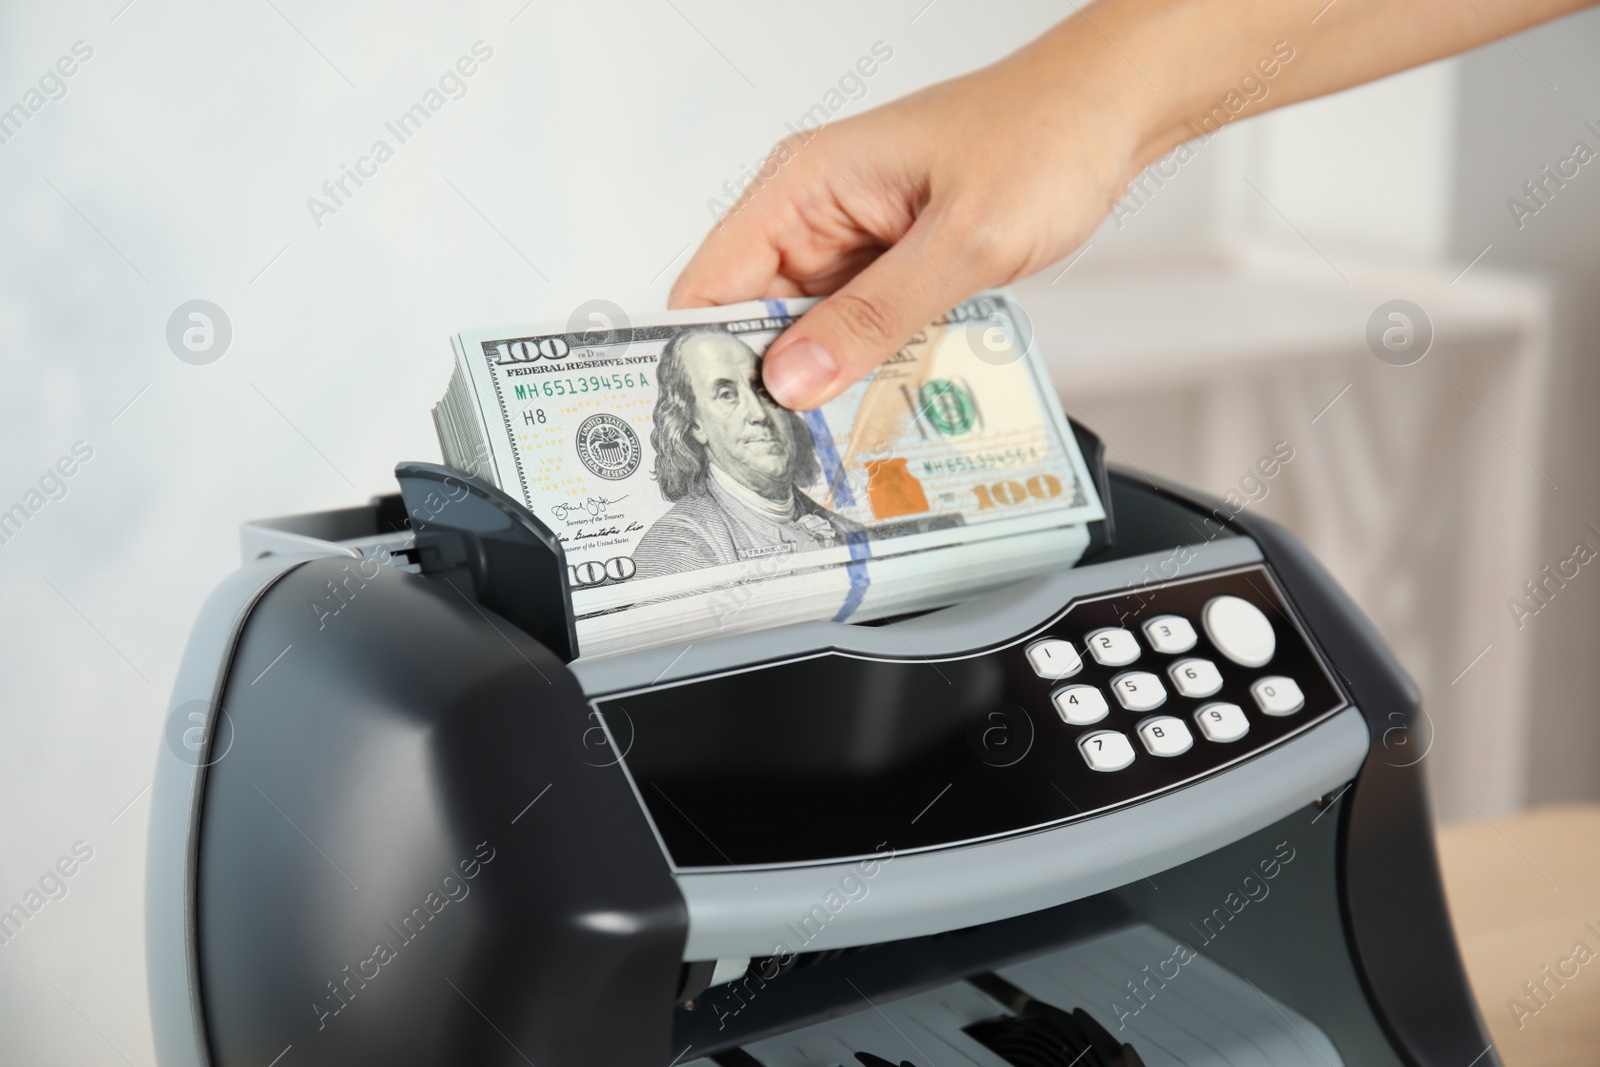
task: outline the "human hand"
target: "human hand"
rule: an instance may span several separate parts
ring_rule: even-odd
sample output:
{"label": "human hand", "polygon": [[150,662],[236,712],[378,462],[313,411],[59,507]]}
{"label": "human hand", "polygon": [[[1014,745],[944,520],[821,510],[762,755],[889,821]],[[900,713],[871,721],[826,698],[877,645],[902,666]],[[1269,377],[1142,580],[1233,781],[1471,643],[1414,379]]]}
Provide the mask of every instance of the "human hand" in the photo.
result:
{"label": "human hand", "polygon": [[[703,243],[672,289],[671,306],[691,307],[761,298],[831,294],[776,339],[762,362],[766,387],[787,408],[808,409],[826,402],[892,354],[923,326],[979,289],[1009,283],[1062,257],[1082,243],[1141,169],[1184,141],[1216,130],[1248,107],[1250,115],[1339,90],[1455,53],[1598,1],[1594,0],[1378,0],[1097,0],[1000,63],[782,142],[751,186]],[[1277,73],[1270,98],[1249,92],[1273,42],[1293,49],[1294,65]]]}
{"label": "human hand", "polygon": [[709,235],[672,288],[671,307],[692,307],[774,297],[833,294],[808,312],[775,341],[762,361],[766,388],[779,403],[794,409],[814,408],[835,396],[901,347],[916,331],[981,288],[1010,283],[1059,259],[1082,243],[1141,165],[1140,102],[1125,69],[1107,68],[1103,47],[1076,63],[1057,46],[1048,57],[1028,48],[999,64],[783,141],[744,195]]}

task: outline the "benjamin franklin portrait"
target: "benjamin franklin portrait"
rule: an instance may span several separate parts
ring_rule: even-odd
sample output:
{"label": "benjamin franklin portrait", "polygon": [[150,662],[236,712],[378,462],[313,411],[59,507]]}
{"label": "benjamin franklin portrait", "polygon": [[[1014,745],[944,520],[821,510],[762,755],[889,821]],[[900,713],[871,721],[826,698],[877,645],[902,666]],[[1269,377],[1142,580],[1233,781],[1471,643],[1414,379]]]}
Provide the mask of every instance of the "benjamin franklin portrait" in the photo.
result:
{"label": "benjamin franklin portrait", "polygon": [[654,577],[762,557],[845,545],[853,535],[864,536],[864,528],[812,501],[799,487],[818,480],[820,467],[811,435],[800,415],[778,406],[762,387],[758,355],[738,337],[719,327],[696,327],[675,336],[662,351],[657,370],[659,391],[650,439],[656,454],[656,476],[661,493],[673,506],[647,530],[633,553],[638,578]]}

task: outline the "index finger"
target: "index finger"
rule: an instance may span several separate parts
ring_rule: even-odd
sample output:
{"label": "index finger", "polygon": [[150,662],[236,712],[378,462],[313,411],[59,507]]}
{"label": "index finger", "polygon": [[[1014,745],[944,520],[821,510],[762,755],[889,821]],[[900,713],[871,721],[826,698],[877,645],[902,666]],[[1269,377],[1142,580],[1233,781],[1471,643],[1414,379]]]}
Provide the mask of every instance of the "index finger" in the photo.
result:
{"label": "index finger", "polygon": [[795,153],[788,141],[781,141],[758,170],[756,176],[711,229],[667,296],[667,307],[706,307],[712,304],[736,304],[740,301],[755,301],[771,296],[784,260],[778,236],[787,219],[794,220],[794,205],[789,202],[795,179],[792,169],[782,170],[787,163],[794,162]]}
{"label": "index finger", "polygon": [[782,258],[773,232],[780,192],[769,187],[748,192],[716,223],[672,286],[668,301],[669,308],[703,307],[764,298],[776,281]]}

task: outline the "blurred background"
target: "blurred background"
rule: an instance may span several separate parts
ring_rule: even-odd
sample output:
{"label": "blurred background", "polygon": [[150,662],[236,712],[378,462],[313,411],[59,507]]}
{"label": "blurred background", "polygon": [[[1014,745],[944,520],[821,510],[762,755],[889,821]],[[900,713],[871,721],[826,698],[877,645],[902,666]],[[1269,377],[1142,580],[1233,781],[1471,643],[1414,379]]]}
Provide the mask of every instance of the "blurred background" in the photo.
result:
{"label": "blurred background", "polygon": [[[241,520],[355,503],[391,489],[396,460],[438,457],[429,411],[449,376],[451,332],[503,320],[560,320],[592,297],[654,310],[718,210],[781,136],[880,41],[893,55],[843,101],[845,115],[994,60],[1072,12],[1068,3],[890,0],[869,7],[832,0],[795,11],[721,0],[499,0],[448,5],[172,0],[70,0],[0,6],[0,110],[0,168],[0,512],[22,504],[25,518],[0,527],[0,820],[0,904],[17,900],[60,855],[90,853],[59,898],[0,950],[0,1060],[44,1064],[151,1064],[143,956],[143,875],[149,784],[177,663],[201,600],[237,563]],[[1485,1017],[1508,1064],[1593,1063],[1600,977],[1587,974],[1520,1028],[1508,1004],[1599,915],[1600,798],[1600,568],[1550,581],[1581,544],[1600,551],[1600,360],[1600,163],[1549,183],[1541,169],[1600,139],[1600,10],[1366,88],[1235,123],[1144,177],[1081,251],[1018,288],[1073,415],[1102,433],[1115,463],[1238,498],[1298,531],[1369,613],[1425,691],[1427,730],[1395,741],[1396,758],[1426,760],[1453,908]],[[195,299],[220,308],[208,363],[182,360],[171,323]],[[401,141],[388,128],[465,55],[476,61],[422,128]],[[336,201],[324,190],[382,139],[393,152]],[[1283,441],[1295,457],[1268,483],[1249,470]]]}

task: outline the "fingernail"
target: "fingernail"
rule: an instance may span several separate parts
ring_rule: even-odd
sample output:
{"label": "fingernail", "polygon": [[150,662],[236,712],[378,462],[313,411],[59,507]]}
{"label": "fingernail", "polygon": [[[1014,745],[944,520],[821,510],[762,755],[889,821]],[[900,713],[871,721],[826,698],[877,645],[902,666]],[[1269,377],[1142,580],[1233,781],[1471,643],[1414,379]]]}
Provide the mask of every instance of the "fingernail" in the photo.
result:
{"label": "fingernail", "polygon": [[837,371],[837,363],[828,351],[815,341],[802,338],[768,357],[764,362],[763,377],[768,391],[778,403],[787,408],[795,409],[816,395],[833,380]]}

